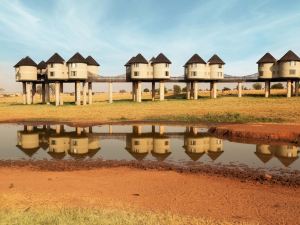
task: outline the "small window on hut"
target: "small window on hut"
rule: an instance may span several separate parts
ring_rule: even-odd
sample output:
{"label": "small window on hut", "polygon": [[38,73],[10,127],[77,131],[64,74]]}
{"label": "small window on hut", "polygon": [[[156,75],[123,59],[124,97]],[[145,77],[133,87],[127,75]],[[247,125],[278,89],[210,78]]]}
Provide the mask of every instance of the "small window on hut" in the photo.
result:
{"label": "small window on hut", "polygon": [[222,66],[223,65],[219,64],[219,68],[222,68]]}
{"label": "small window on hut", "polygon": [[75,77],[77,74],[77,72],[75,71],[71,71],[71,76]]}
{"label": "small window on hut", "polygon": [[50,77],[54,77],[54,72],[50,72]]}
{"label": "small window on hut", "polygon": [[139,72],[135,71],[134,74],[134,76],[139,76]]}
{"label": "small window on hut", "polygon": [[165,73],[165,76],[169,76],[169,72],[167,70]]}
{"label": "small window on hut", "polygon": [[296,74],[296,70],[290,70],[290,75],[295,75]]}
{"label": "small window on hut", "polygon": [[55,67],[54,66],[51,62],[50,67],[51,68]]}

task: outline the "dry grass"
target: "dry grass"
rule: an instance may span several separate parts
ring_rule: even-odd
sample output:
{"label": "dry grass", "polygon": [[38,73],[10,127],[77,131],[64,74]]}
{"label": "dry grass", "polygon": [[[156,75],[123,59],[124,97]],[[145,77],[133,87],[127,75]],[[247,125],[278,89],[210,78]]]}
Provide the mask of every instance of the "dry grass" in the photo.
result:
{"label": "dry grass", "polygon": [[[27,225],[36,224],[51,225],[82,224],[91,224],[116,225],[131,225],[138,224],[151,225],[162,224],[160,225],[168,224],[181,225],[185,224],[206,225],[217,225],[234,224],[229,222],[200,218],[194,218],[186,216],[173,215],[169,214],[161,214],[150,212],[136,212],[131,210],[103,209],[90,209],[74,208],[52,209],[32,209],[28,208],[24,210],[10,209],[0,209],[0,225],[9,224],[18,224]],[[236,224],[249,224],[247,223],[233,223]]]}
{"label": "dry grass", "polygon": [[[212,118],[220,116],[226,117],[226,115],[238,115],[239,118],[247,118],[245,122],[257,122],[262,121],[271,122],[275,121],[294,122],[300,121],[300,97],[287,98],[279,95],[284,93],[285,90],[273,91],[273,96],[267,99],[263,97],[263,91],[246,91],[255,95],[238,98],[229,94],[237,94],[233,91],[223,94],[228,96],[222,96],[220,91],[218,99],[211,99],[207,97],[208,92],[202,92],[198,100],[182,100],[183,96],[176,96],[177,99],[171,98],[171,94],[167,94],[168,101],[160,102],[158,101],[154,102],[150,101],[150,93],[143,94],[143,103],[132,103],[130,93],[114,93],[114,100],[117,100],[112,104],[107,103],[107,94],[103,93],[94,95],[94,105],[78,106],[73,105],[74,96],[64,95],[65,105],[61,107],[56,107],[52,105],[43,105],[39,104],[31,105],[22,105],[22,97],[8,97],[0,98],[0,121],[19,120],[43,120],[62,121],[85,122],[98,122],[153,119],[176,120],[181,120],[185,118],[200,118],[199,121],[209,114]],[[40,102],[39,96],[37,96],[35,102]],[[215,122],[222,122],[219,119]]]}

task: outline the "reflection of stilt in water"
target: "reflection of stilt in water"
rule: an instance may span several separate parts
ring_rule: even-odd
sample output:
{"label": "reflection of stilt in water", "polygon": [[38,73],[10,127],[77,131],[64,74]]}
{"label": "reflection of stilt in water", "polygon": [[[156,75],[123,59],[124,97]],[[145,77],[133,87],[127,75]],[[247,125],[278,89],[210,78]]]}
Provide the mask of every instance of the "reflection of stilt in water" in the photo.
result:
{"label": "reflection of stilt in water", "polygon": [[39,150],[39,133],[36,128],[37,127],[30,126],[26,126],[25,124],[23,131],[17,131],[18,140],[17,147],[28,156],[31,157]]}
{"label": "reflection of stilt in water", "polygon": [[157,160],[162,161],[164,160],[171,154],[170,149],[170,142],[169,138],[164,135],[164,127],[162,126],[159,127],[159,133],[155,133],[155,126],[152,126],[151,132],[149,133],[142,133],[142,126],[133,126],[133,130],[132,134],[127,134],[126,137],[126,148],[125,148],[135,159],[139,160],[143,160],[148,154],[150,152]]}
{"label": "reflection of stilt in water", "polygon": [[266,163],[274,156],[285,166],[287,167],[291,165],[294,161],[298,159],[298,155],[299,151],[297,146],[287,145],[276,146],[268,145],[257,145],[256,147],[256,151],[255,153],[260,160],[264,163]]}
{"label": "reflection of stilt in water", "polygon": [[206,153],[212,160],[216,160],[223,152],[223,141],[220,139],[213,137],[208,136],[207,134],[199,133],[198,134],[198,129],[194,127],[187,127],[186,129],[186,133],[184,137],[184,144],[183,148],[184,148],[186,153],[193,161],[197,161],[198,160]]}

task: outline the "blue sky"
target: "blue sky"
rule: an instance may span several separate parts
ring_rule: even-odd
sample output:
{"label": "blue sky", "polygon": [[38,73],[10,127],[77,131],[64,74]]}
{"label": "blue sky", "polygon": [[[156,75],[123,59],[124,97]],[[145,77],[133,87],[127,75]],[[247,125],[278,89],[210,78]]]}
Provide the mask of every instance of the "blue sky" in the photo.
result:
{"label": "blue sky", "polygon": [[206,60],[216,52],[226,63],[225,73],[235,75],[244,75],[256,72],[256,62],[265,52],[270,51],[277,59],[290,49],[300,55],[300,1],[296,0],[209,0],[186,1],[180,0],[75,0],[44,1],[32,0],[0,0],[0,87],[10,90],[19,88],[14,81],[14,71],[12,67],[20,58],[29,55],[37,62],[43,59],[47,60],[54,52],[60,53],[66,60],[78,51],[85,56],[92,55],[101,65],[101,75],[115,75],[124,73],[124,65],[131,56],[141,52],[147,59],[162,52],[172,61],[172,74],[177,75],[183,74],[182,66],[194,53],[198,53]]}

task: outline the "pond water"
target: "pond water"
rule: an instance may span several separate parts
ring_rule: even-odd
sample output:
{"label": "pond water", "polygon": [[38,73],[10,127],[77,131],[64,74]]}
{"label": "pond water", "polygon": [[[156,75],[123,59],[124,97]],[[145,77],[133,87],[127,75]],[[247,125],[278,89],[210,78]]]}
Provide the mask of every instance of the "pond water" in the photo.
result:
{"label": "pond water", "polygon": [[206,128],[189,126],[151,125],[107,125],[84,127],[74,127],[66,125],[38,125],[2,124],[0,127],[0,161],[5,160],[40,160],[44,159],[51,160],[92,160],[96,159],[107,160],[141,160],[160,161],[194,167],[198,164],[214,164],[246,166],[250,168],[262,168],[268,170],[286,169],[290,171],[300,170],[299,147],[291,144],[282,145],[270,144],[249,144],[233,142],[215,137],[209,134]]}

